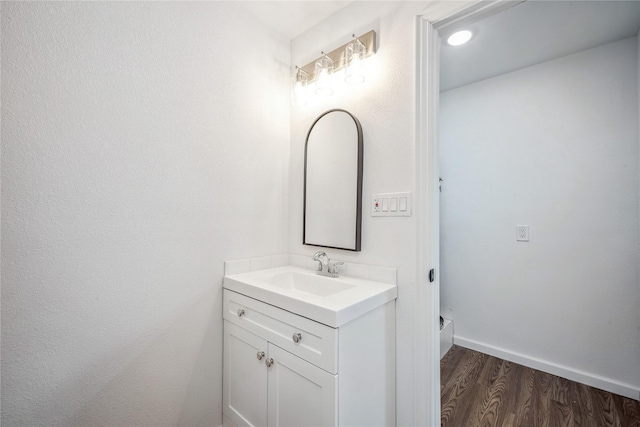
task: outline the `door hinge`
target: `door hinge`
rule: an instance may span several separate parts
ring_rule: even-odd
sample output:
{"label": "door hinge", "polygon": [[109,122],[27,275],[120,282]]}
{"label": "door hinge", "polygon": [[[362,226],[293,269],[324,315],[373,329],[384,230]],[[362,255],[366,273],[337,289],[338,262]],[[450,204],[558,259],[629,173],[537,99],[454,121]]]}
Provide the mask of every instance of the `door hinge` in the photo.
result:
{"label": "door hinge", "polygon": [[434,282],[435,280],[435,269],[431,269],[429,273],[429,280],[430,282]]}

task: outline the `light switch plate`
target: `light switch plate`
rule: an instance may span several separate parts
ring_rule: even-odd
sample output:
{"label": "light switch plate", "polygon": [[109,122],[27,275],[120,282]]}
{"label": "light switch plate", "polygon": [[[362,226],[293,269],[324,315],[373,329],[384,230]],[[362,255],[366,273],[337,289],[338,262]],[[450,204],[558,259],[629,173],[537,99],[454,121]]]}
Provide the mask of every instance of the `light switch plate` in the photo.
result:
{"label": "light switch plate", "polygon": [[372,194],[371,201],[371,216],[412,216],[411,204],[411,192],[399,192],[397,193],[384,193]]}

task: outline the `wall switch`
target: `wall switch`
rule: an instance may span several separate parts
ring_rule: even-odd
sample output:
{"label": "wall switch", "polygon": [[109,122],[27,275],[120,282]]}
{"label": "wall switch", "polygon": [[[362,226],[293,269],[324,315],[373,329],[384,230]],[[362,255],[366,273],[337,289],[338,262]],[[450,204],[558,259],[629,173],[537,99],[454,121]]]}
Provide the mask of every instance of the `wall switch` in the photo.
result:
{"label": "wall switch", "polygon": [[371,198],[372,203],[371,214],[373,216],[412,216],[411,207],[411,192],[399,192],[397,193],[389,193],[373,194]]}
{"label": "wall switch", "polygon": [[527,225],[517,225],[516,228],[516,240],[519,241],[523,241],[528,242],[529,240],[529,226]]}
{"label": "wall switch", "polygon": [[399,210],[403,212],[407,210],[407,197],[400,197],[399,200]]}

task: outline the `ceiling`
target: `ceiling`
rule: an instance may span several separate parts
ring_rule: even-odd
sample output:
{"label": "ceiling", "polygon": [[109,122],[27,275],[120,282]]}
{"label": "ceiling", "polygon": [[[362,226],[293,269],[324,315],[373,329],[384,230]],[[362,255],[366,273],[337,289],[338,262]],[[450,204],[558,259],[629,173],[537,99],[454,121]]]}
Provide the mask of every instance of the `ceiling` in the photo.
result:
{"label": "ceiling", "polygon": [[465,27],[474,33],[472,40],[465,45],[454,47],[442,42],[440,78],[441,91],[447,90],[506,73],[612,42],[637,35],[640,25],[640,1],[545,1],[529,0],[491,17]]}
{"label": "ceiling", "polygon": [[291,40],[314,26],[339,10],[351,3],[351,1],[242,1],[236,2],[239,7],[255,16],[264,24],[275,32]]}

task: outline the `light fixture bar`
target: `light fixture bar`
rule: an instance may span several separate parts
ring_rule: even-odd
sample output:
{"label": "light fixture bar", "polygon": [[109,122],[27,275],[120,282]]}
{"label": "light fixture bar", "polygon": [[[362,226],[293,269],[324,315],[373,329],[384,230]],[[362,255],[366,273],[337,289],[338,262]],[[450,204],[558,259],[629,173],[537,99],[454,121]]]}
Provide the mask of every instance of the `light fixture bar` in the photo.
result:
{"label": "light fixture bar", "polygon": [[[352,40],[348,40],[350,41],[330,52],[325,54],[334,61],[335,67],[333,71],[334,73],[339,70],[343,69],[346,65],[344,55],[345,50],[348,44],[352,42]],[[365,46],[365,58],[374,54],[376,50],[376,34],[374,30],[372,30],[356,38]],[[309,77],[307,84],[311,83],[316,80],[315,71],[315,63],[322,58],[320,57],[302,67],[300,67]]]}

